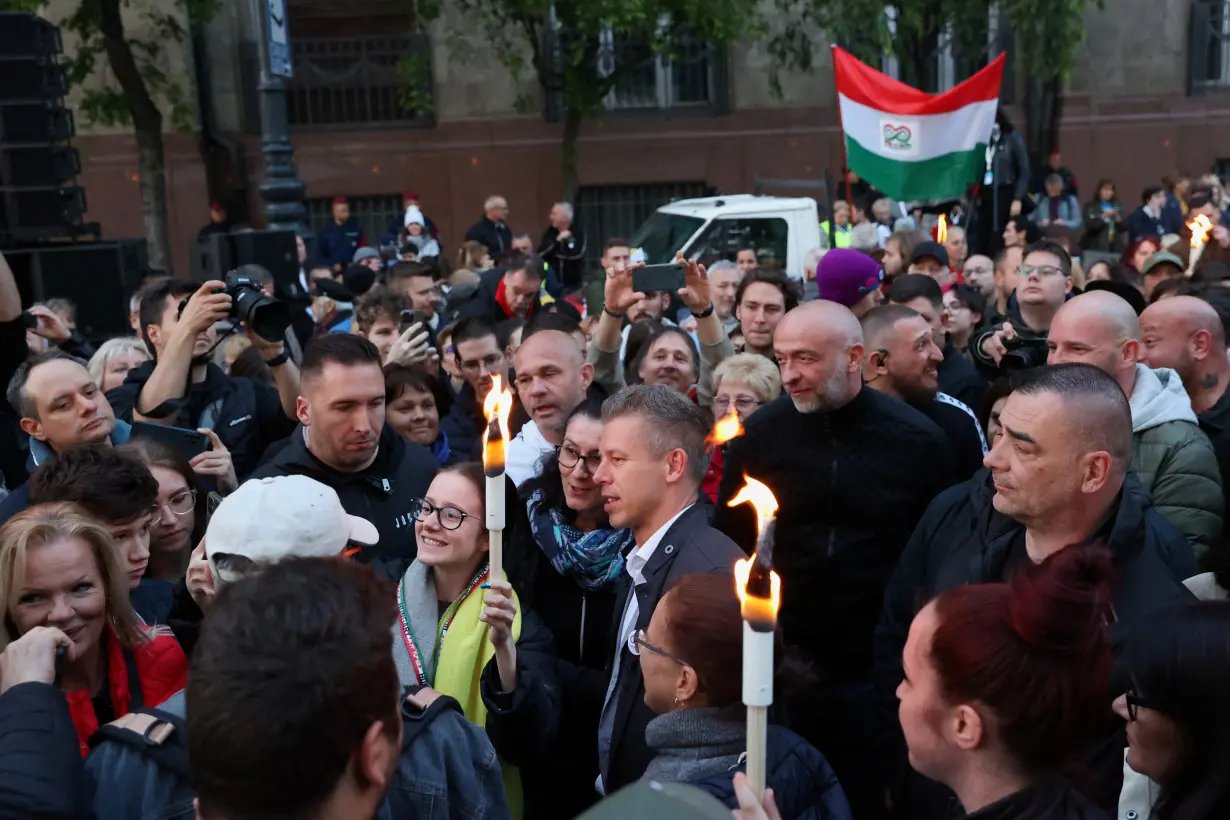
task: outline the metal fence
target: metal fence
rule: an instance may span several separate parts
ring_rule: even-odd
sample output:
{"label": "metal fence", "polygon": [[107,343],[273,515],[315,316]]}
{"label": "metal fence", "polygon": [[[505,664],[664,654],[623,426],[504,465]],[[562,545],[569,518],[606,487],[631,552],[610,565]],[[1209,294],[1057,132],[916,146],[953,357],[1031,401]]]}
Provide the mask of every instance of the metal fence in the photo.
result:
{"label": "metal fence", "polygon": [[1189,84],[1192,93],[1199,93],[1207,90],[1230,87],[1230,0],[1196,0],[1191,7],[1190,32],[1190,71]]}
{"label": "metal fence", "polygon": [[358,126],[369,125],[431,126],[434,120],[430,98],[430,43],[424,34],[402,36],[382,36],[292,39],[293,78],[287,84],[287,103],[290,125],[300,127]]}
{"label": "metal fence", "polygon": [[[348,197],[351,214],[357,219],[370,246],[377,247],[380,236],[404,213],[401,195],[384,195],[367,197]],[[315,235],[332,219],[332,197],[305,199],[309,226]]]}
{"label": "metal fence", "polygon": [[587,240],[586,267],[592,267],[601,258],[603,243],[610,238],[617,237],[628,239],[649,217],[659,207],[675,200],[714,195],[717,191],[702,182],[677,182],[671,183],[637,185],[586,186],[580,189],[575,203],[578,222]]}

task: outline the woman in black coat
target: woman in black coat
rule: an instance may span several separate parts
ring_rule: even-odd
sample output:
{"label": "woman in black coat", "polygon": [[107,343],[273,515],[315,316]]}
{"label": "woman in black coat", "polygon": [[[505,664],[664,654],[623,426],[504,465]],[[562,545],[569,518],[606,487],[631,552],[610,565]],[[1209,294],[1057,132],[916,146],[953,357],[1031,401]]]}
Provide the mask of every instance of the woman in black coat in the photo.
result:
{"label": "woman in black coat", "polygon": [[556,672],[560,683],[562,706],[559,737],[549,752],[550,764],[526,775],[527,795],[548,794],[550,799],[535,803],[538,817],[572,819],[597,800],[593,785],[598,774],[597,736],[602,707],[609,680],[607,669],[614,655],[610,637],[615,610],[615,583],[624,570],[624,556],[634,542],[630,530],[611,528],[602,507],[604,499],[592,476],[600,461],[601,400],[589,398],[576,408],[569,418],[561,448],[545,457],[539,477],[525,482],[521,489],[533,542],[525,546],[535,570],[526,593],[532,607],[556,637]]}

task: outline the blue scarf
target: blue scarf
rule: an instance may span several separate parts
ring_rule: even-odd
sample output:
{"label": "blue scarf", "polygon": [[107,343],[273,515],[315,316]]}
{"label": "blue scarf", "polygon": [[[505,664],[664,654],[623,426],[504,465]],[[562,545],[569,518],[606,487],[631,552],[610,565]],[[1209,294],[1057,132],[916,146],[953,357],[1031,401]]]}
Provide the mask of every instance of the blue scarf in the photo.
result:
{"label": "blue scarf", "polygon": [[634,542],[634,536],[630,529],[603,528],[588,532],[579,530],[568,523],[558,509],[543,509],[544,493],[536,489],[527,500],[527,510],[533,536],[557,572],[572,579],[586,590],[597,590],[611,585],[623,570],[625,549]]}

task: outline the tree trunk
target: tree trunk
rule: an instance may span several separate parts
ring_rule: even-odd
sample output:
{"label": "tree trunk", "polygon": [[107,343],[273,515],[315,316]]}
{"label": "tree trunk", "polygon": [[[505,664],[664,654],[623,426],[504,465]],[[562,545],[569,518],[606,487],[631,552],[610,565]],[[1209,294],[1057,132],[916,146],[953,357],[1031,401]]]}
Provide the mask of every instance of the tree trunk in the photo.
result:
{"label": "tree trunk", "polygon": [[582,120],[582,113],[574,107],[568,107],[566,111],[561,146],[561,166],[563,189],[562,197],[563,201],[574,202],[578,187],[579,137],[579,133]]}
{"label": "tree trunk", "polygon": [[1026,133],[1027,143],[1033,167],[1041,167],[1047,160],[1052,150],[1058,146],[1058,135],[1062,109],[1061,79],[1043,79],[1034,77],[1029,79],[1026,85],[1025,107],[1027,129]]}
{"label": "tree trunk", "polygon": [[162,115],[150,94],[125,36],[120,9],[120,0],[101,0],[99,7],[99,22],[109,66],[122,90],[129,107],[138,146],[139,187],[142,201],[142,211],[148,245],[148,260],[151,269],[172,273],[167,213],[164,152],[162,132]]}

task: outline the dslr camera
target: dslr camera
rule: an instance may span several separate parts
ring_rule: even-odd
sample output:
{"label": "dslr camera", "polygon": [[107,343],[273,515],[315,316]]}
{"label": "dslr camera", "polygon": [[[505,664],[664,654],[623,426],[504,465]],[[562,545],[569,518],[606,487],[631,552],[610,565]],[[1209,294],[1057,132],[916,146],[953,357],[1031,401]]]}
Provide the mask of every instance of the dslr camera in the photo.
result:
{"label": "dslr camera", "polygon": [[1024,339],[1017,337],[1010,340],[1005,340],[1004,345],[1008,350],[1000,360],[1000,369],[1006,372],[1029,369],[1046,365],[1049,352],[1046,339]]}
{"label": "dslr camera", "polygon": [[227,273],[225,281],[226,287],[221,290],[232,298],[230,314],[261,338],[269,342],[285,341],[285,333],[291,322],[290,309],[286,302],[265,296],[258,281],[235,271]]}

